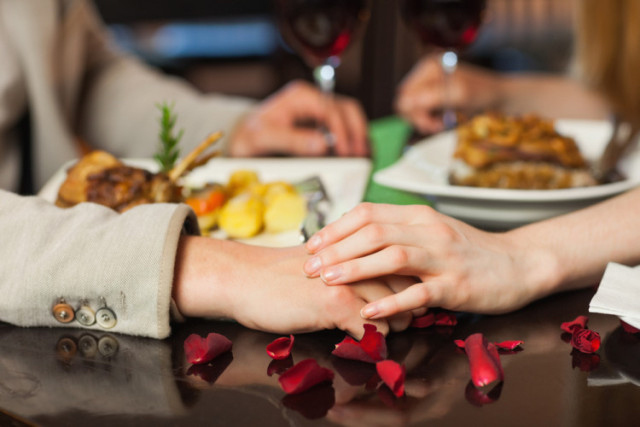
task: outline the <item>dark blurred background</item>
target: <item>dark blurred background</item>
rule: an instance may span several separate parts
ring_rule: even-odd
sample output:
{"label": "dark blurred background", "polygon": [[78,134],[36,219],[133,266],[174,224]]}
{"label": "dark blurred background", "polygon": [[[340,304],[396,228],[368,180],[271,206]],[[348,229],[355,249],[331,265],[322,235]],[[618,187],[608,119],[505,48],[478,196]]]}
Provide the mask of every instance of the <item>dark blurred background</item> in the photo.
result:
{"label": "dark blurred background", "polygon": [[[294,78],[311,79],[310,70],[281,40],[272,16],[273,2],[268,0],[93,0],[119,46],[168,73],[184,77],[204,92],[219,92],[261,99]],[[464,59],[485,67],[506,72],[541,71],[564,72],[569,65],[572,48],[572,0],[487,0],[487,12],[480,35],[472,47],[462,55]],[[354,96],[361,101],[369,117],[373,119],[392,114],[393,89],[421,54],[416,38],[408,32],[400,17],[398,0],[373,0],[370,20],[363,34],[349,47],[337,72],[337,92]]]}

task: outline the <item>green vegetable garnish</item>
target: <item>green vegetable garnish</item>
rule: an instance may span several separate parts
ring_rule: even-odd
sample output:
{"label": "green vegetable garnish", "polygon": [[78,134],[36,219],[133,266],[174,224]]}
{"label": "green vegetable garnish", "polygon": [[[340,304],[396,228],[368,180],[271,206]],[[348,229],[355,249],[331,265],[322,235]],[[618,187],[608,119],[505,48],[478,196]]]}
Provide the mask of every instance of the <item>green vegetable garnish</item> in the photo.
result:
{"label": "green vegetable garnish", "polygon": [[161,127],[159,134],[160,144],[159,151],[155,154],[154,159],[159,163],[161,172],[167,173],[173,168],[179,155],[179,151],[178,144],[183,135],[183,128],[177,134],[174,134],[174,128],[177,117],[173,111],[174,105],[165,102],[161,104],[156,104],[157,108],[161,111],[160,123]]}

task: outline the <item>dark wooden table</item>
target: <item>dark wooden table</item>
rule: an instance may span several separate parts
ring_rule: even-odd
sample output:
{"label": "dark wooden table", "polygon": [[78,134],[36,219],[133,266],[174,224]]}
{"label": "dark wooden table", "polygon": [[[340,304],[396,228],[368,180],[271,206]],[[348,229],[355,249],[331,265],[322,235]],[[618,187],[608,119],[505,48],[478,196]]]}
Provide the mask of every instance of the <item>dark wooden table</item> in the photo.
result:
{"label": "dark wooden table", "polygon": [[[318,386],[302,394],[288,397],[279,387],[276,374],[268,375],[275,368],[264,347],[277,336],[250,330],[230,322],[194,321],[175,326],[171,338],[163,341],[69,329],[29,329],[0,324],[0,425],[83,426],[208,426],[322,426],[326,425],[369,426],[422,425],[437,426],[637,426],[640,413],[640,338],[623,332],[616,317],[590,314],[589,327],[602,335],[603,345],[594,360],[576,354],[562,338],[560,324],[586,312],[592,289],[553,296],[512,314],[500,316],[474,316],[460,313],[458,326],[408,330],[388,337],[390,358],[407,365],[406,397],[397,399],[384,388],[365,385],[374,373],[373,365],[336,358],[329,353],[345,335],[338,331],[297,335],[292,354],[293,362],[312,357],[336,373],[333,385]],[[506,378],[496,401],[479,406],[465,398],[470,376],[466,356],[457,351],[453,341],[481,331],[491,341],[524,339],[524,351],[502,357]],[[204,334],[218,331],[233,341],[232,352],[201,368],[192,368],[184,361],[183,342],[190,333]]]}

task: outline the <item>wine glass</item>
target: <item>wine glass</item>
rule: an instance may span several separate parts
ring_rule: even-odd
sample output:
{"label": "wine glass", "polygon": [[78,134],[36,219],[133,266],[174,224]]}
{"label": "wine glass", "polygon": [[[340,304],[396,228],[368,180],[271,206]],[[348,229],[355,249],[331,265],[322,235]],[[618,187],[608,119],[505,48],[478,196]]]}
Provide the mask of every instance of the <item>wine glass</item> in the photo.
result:
{"label": "wine glass", "polygon": [[[329,109],[335,86],[336,69],[340,64],[340,56],[350,43],[358,31],[368,19],[369,15],[368,0],[276,0],[276,13],[281,34],[289,46],[299,54],[308,66],[312,67],[314,80],[323,93],[325,112]],[[324,134],[331,152],[335,144],[335,139],[325,123],[314,123]]]}
{"label": "wine glass", "polygon": [[458,54],[475,40],[482,21],[486,0],[403,0],[401,12],[408,27],[417,34],[424,48],[434,46],[443,51],[440,57],[440,62],[444,76],[444,89],[443,122],[445,129],[453,128],[457,123],[456,114],[451,102],[450,80],[457,67],[458,61]]}

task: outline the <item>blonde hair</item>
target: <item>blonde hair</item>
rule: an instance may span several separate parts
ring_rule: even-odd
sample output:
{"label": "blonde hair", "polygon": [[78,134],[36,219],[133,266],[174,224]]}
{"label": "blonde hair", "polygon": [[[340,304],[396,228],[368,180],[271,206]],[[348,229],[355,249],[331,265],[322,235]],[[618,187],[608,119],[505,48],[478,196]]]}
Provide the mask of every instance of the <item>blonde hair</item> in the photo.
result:
{"label": "blonde hair", "polygon": [[577,37],[576,56],[579,72],[585,83],[605,96],[619,116],[635,125],[640,124],[640,0],[577,0],[577,12],[576,23]]}

